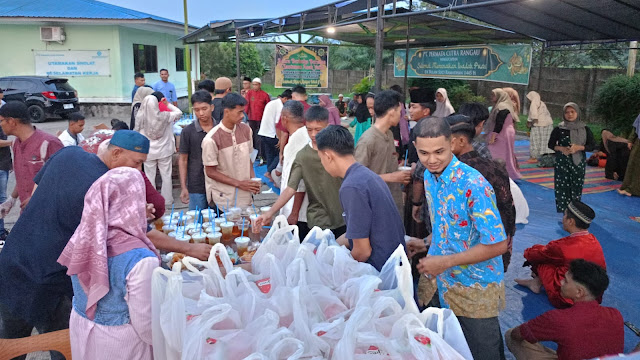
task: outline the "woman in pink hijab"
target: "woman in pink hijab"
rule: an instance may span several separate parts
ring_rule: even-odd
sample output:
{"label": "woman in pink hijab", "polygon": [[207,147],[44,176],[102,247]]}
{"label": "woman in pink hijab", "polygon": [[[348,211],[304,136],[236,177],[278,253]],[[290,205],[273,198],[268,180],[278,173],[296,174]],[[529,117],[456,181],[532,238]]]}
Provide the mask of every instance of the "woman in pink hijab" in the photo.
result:
{"label": "woman in pink hijab", "polygon": [[319,105],[325,107],[329,112],[329,125],[341,125],[341,120],[339,112],[337,108],[330,99],[328,95],[321,95],[318,97],[319,101]]}
{"label": "woman in pink hijab", "polygon": [[86,194],[81,222],[57,261],[68,268],[67,273],[71,278],[74,292],[73,305],[69,327],[73,359],[153,359],[151,327],[151,275],[160,263],[157,251],[146,235],[145,184],[138,169],[119,167],[109,171],[95,182]]}

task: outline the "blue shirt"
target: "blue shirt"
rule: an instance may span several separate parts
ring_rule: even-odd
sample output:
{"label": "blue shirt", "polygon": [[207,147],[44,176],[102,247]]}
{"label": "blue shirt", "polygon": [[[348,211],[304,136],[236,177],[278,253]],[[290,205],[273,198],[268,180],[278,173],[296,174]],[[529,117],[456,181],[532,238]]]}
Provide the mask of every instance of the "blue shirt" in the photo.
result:
{"label": "blue shirt", "polygon": [[[463,252],[479,244],[491,245],[507,239],[497,206],[493,188],[477,170],[459,161],[456,157],[452,155],[452,159],[439,178],[425,171],[425,191],[433,230],[429,255],[449,255]],[[448,269],[437,277],[438,287],[441,305],[445,308],[451,308],[457,316],[476,318],[485,318],[498,316],[498,311],[504,304],[503,265],[501,255],[479,263],[456,266]]]}
{"label": "blue shirt", "polygon": [[177,95],[175,87],[171,82],[166,82],[166,83],[161,80],[160,80],[153,85],[153,90],[162,92],[167,101],[172,102],[177,102]]}
{"label": "blue shirt", "polygon": [[65,295],[70,298],[73,294],[70,278],[66,274],[66,268],[57,263],[57,259],[80,223],[86,192],[97,179],[108,171],[107,167],[96,155],[85,152],[81,147],[71,146],[60,150],[48,160],[34,179],[38,187],[7,238],[4,248],[0,254],[0,263],[2,267],[0,274],[0,302],[16,315],[33,324],[47,321]]}
{"label": "blue shirt", "polygon": [[387,184],[375,173],[359,163],[355,163],[347,171],[339,192],[340,199],[344,212],[346,227],[346,236],[353,249],[353,239],[368,238],[372,249],[371,254],[367,262],[380,271],[383,265],[400,244],[405,245],[404,237],[405,233],[403,223]]}

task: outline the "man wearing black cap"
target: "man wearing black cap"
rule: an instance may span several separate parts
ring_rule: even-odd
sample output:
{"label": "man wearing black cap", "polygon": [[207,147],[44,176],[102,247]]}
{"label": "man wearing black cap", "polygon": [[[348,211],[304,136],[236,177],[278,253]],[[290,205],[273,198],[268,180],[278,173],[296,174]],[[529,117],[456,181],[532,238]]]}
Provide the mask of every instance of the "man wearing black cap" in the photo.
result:
{"label": "man wearing black cap", "polygon": [[[70,280],[66,273],[66,269],[57,263],[57,259],[81,220],[86,192],[96,180],[110,169],[122,166],[140,168],[146,159],[149,148],[149,140],[139,133],[127,129],[115,132],[105,153],[99,157],[75,146],[64,148],[51,157],[34,179],[37,186],[29,203],[13,228],[0,255],[0,263],[4,265],[0,275],[0,338],[19,338],[29,336],[34,326],[41,333],[68,328],[73,291]],[[150,230],[147,235],[158,249],[182,252],[206,260],[211,247],[206,244],[182,244],[155,230]],[[52,359],[63,359],[60,355],[52,353]]]}
{"label": "man wearing black cap", "polygon": [[[594,210],[580,200],[573,200],[565,211],[562,221],[563,229],[571,234],[566,237],[552,241],[545,245],[536,244],[524,251],[525,265],[531,266],[532,272],[532,279],[515,279],[517,283],[528,288],[535,293],[539,293],[543,287],[551,304],[557,308],[566,308],[573,305],[573,301],[564,297],[561,291],[562,279],[564,279],[570,262],[575,259],[583,259],[594,263],[606,269],[605,259],[601,245],[594,235],[589,233],[588,229],[595,216]],[[601,297],[597,300],[601,302]]]}
{"label": "man wearing black cap", "polygon": [[483,157],[474,149],[472,142],[475,135],[475,127],[471,119],[464,115],[451,115],[445,118],[451,127],[452,137],[452,152],[459,160],[469,165],[479,171],[491,185],[495,192],[497,206],[507,237],[508,251],[502,255],[503,260],[504,270],[506,272],[511,259],[513,239],[516,231],[516,220],[515,207],[510,188],[510,183],[508,174],[505,165]]}

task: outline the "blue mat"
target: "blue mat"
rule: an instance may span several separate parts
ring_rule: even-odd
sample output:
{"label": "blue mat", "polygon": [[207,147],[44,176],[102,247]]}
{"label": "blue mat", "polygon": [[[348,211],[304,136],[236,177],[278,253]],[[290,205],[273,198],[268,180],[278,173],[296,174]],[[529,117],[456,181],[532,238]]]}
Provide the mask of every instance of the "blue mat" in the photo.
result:
{"label": "blue mat", "polygon": [[[589,230],[597,237],[603,248],[610,280],[610,284],[603,298],[603,305],[617,308],[622,314],[625,320],[640,326],[640,288],[634,285],[640,263],[638,256],[640,248],[640,223],[630,220],[629,216],[640,216],[640,198],[621,196],[615,191],[595,194],[584,195],[581,199],[595,210],[596,217]],[[514,283],[514,278],[525,278],[529,276],[529,268],[522,268],[524,250],[535,244],[543,244],[567,235],[562,229],[561,214],[556,213],[555,206],[554,191],[535,184],[521,181],[517,182],[530,206],[529,225],[519,225],[514,239],[513,254],[510,266],[505,276],[506,292],[506,308],[500,315],[500,321],[503,332],[523,322],[552,309],[545,294],[533,294],[527,289]],[[631,351],[640,340],[636,335],[625,327],[625,351]]]}
{"label": "blue mat", "polygon": [[262,178],[263,183],[267,184],[277,195],[280,195],[280,189],[277,188],[265,175],[267,170],[267,166],[265,165],[260,166],[256,163],[254,163],[254,168],[255,176],[258,177]]}

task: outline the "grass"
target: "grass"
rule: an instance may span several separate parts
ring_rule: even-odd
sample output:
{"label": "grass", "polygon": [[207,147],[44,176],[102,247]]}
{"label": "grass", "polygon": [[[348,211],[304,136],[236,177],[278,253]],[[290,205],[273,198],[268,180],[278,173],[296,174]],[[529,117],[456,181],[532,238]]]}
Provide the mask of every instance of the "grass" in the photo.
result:
{"label": "grass", "polygon": [[[599,145],[601,141],[601,132],[605,127],[600,124],[591,123],[587,124],[593,133],[595,139],[597,144]],[[516,131],[529,132],[526,126],[527,120],[527,115],[520,115],[520,119],[521,121],[515,124]],[[560,118],[554,118],[553,121],[555,127],[563,120]]]}

